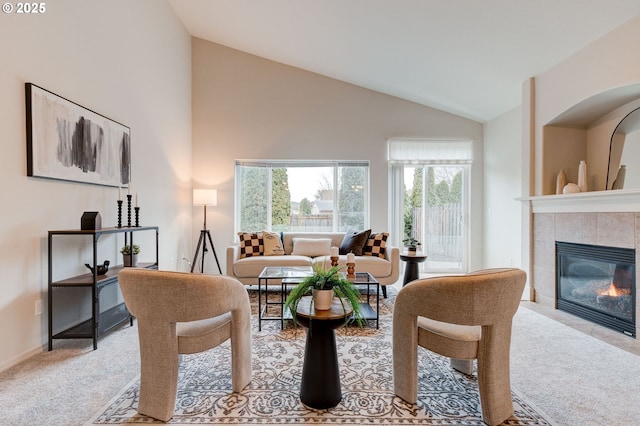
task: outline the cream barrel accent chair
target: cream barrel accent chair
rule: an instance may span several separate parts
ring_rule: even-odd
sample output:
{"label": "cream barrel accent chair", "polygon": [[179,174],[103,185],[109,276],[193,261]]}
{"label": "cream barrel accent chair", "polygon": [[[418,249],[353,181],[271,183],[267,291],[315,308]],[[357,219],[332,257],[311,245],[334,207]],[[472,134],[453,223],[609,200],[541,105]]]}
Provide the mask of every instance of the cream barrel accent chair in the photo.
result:
{"label": "cream barrel accent chair", "polygon": [[205,275],[126,268],[117,275],[127,309],[137,318],[141,361],[141,373],[138,412],[166,422],[173,417],[177,392],[179,354],[190,354],[205,351],[231,339],[232,363],[232,387],[234,392],[240,392],[251,380],[251,314],[249,298],[245,286],[234,278],[216,275]]}
{"label": "cream barrel accent chair", "polygon": [[418,390],[417,357],[418,345],[437,353],[451,358],[451,366],[466,374],[473,374],[473,359],[477,359],[478,382],[483,421],[490,425],[498,425],[514,413],[510,384],[510,343],[513,317],[517,311],[526,282],[526,273],[519,269],[487,269],[460,276],[438,277],[416,280],[401,289],[396,298],[393,315],[393,373],[395,394],[409,403],[416,403]]}

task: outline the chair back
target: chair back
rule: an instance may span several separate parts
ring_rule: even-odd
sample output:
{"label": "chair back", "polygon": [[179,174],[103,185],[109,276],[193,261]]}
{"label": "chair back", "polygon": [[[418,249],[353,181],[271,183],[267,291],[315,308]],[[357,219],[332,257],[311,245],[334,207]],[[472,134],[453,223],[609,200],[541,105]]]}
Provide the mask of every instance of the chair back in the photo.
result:
{"label": "chair back", "polygon": [[244,316],[250,316],[250,304],[248,294],[244,285],[234,278],[218,275],[206,275],[132,268],[125,268],[117,275],[126,306],[133,315],[144,321],[171,322],[184,322],[195,321],[215,317],[231,311]]}
{"label": "chair back", "polygon": [[394,310],[407,314],[426,317],[438,321],[461,325],[489,325],[498,323],[505,320],[509,320],[515,315],[526,283],[526,273],[519,269],[487,269],[460,276],[450,276],[436,277],[417,280],[402,288],[396,299]]}

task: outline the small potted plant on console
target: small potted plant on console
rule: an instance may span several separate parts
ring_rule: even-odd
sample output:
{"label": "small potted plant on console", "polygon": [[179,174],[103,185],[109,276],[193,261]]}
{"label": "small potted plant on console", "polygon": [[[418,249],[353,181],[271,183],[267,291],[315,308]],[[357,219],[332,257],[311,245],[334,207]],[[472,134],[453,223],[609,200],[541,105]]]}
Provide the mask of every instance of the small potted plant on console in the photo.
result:
{"label": "small potted plant on console", "polygon": [[120,251],[123,256],[124,267],[133,267],[137,266],[138,259],[138,255],[140,251],[140,246],[134,243],[133,246],[129,245],[126,245],[121,248]]}

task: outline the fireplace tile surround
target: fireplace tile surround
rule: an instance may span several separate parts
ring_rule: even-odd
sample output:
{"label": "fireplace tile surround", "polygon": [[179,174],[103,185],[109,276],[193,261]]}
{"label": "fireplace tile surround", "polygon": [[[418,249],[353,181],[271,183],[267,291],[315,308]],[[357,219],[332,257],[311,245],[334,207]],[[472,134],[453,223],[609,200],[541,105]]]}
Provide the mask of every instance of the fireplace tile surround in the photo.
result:
{"label": "fireplace tile surround", "polygon": [[[640,212],[586,212],[582,211],[574,212],[534,212],[532,223],[532,284],[534,291],[534,300],[543,305],[554,308],[556,303],[555,241],[561,241],[575,243],[627,248],[636,249],[636,264],[640,264]],[[636,295],[636,306],[640,306],[640,290]],[[639,327],[636,323],[636,335],[639,335]],[[640,288],[637,282],[635,288]]]}

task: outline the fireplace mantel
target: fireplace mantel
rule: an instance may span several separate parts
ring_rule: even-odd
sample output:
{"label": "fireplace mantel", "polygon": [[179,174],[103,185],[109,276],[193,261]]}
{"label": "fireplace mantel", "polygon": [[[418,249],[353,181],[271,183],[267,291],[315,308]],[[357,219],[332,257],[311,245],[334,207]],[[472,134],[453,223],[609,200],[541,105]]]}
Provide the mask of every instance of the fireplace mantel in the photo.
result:
{"label": "fireplace mantel", "polygon": [[530,203],[533,213],[551,213],[618,212],[640,212],[640,189],[595,191],[580,193],[524,197],[516,199],[525,203]]}

